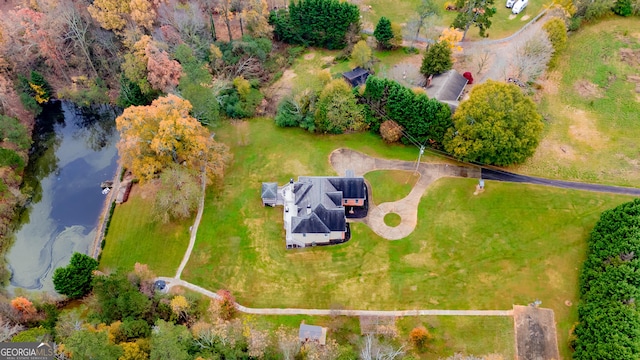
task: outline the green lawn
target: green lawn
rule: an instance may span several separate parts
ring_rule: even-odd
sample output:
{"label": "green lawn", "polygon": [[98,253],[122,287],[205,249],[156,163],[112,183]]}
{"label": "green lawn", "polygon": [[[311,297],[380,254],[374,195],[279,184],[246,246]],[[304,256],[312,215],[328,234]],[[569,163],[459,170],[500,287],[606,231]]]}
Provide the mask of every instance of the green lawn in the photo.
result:
{"label": "green lawn", "polygon": [[412,351],[419,359],[439,359],[458,353],[479,356],[494,354],[499,354],[505,360],[514,358],[515,354],[514,326],[512,317],[487,317],[465,316],[424,316],[422,317],[406,317],[398,320],[397,325],[403,338],[408,338],[409,333],[414,327],[423,326],[433,335],[433,339],[424,352]]}
{"label": "green lawn", "polygon": [[[366,9],[362,10],[363,22],[364,27],[374,29],[380,17],[384,16],[395,22],[405,25],[413,20],[416,8],[420,4],[420,0],[403,0],[399,1],[389,0],[366,0],[362,3],[366,6],[371,6],[370,10]],[[512,16],[511,9],[506,9],[504,0],[496,0],[494,5],[497,11],[495,15],[491,18],[492,24],[487,33],[490,39],[496,39],[503,38],[512,34],[522,27],[527,22],[541,12],[545,2],[542,0],[531,0],[526,9],[516,16]],[[435,0],[442,10],[441,16],[433,21],[433,25],[440,28],[449,27],[457,15],[457,12],[444,10],[444,5],[447,0]],[[468,33],[466,40],[481,40],[477,28],[471,27]],[[424,31],[421,36],[425,36]]]}
{"label": "green lawn", "polygon": [[127,203],[117,205],[112,218],[106,240],[106,245],[102,252],[99,268],[103,271],[114,270],[120,268],[131,271],[136,262],[149,265],[150,269],[160,276],[173,276],[187,248],[189,240],[189,227],[193,220],[189,219],[181,223],[175,223],[163,224],[152,220],[149,199],[142,199],[137,190],[140,185],[135,185]]}
{"label": "green lawn", "polygon": [[408,195],[419,178],[419,174],[413,172],[398,170],[380,170],[369,172],[364,176],[371,186],[372,194],[372,199],[375,204],[380,204],[386,202],[392,202],[402,199]]}
{"label": "green lawn", "polygon": [[423,308],[448,309],[510,309],[513,304],[526,304],[536,299],[543,300],[543,306],[554,309],[559,327],[560,343],[565,344],[568,330],[576,318],[575,310],[564,305],[565,299],[576,303],[578,270],[585,256],[585,239],[602,211],[628,201],[630,197],[575,191],[528,185],[488,182],[484,194],[473,196],[476,180],[447,178],[436,182],[427,192],[420,204],[418,225],[414,233],[404,240],[390,242],[378,237],[363,224],[352,224],[352,241],[341,245],[297,250],[285,250],[281,208],[262,208],[258,191],[262,181],[284,182],[299,175],[333,174],[326,162],[330,151],[341,146],[353,147],[371,154],[412,160],[416,149],[386,145],[372,135],[314,136],[297,129],[278,129],[266,120],[252,120],[239,136],[236,129],[224,126],[217,134],[218,138],[231,144],[235,157],[221,192],[209,191],[195,249],[183,275],[183,279],[213,290],[224,288],[231,290],[243,305],[258,307],[312,307],[327,308],[333,304],[362,309],[400,309]]}
{"label": "green lawn", "polygon": [[624,48],[640,49],[640,40],[637,35],[638,19],[615,17],[583,28],[569,38],[569,46],[558,61],[559,65],[556,71],[551,73],[550,77],[556,79],[555,84],[548,85],[539,108],[548,121],[544,138],[535,155],[522,166],[514,167],[515,171],[556,178],[623,185],[640,186],[640,167],[638,161],[638,140],[640,136],[640,124],[639,120],[640,97],[634,90],[636,85],[626,80],[628,75],[638,75],[638,69],[620,61],[619,49]]}

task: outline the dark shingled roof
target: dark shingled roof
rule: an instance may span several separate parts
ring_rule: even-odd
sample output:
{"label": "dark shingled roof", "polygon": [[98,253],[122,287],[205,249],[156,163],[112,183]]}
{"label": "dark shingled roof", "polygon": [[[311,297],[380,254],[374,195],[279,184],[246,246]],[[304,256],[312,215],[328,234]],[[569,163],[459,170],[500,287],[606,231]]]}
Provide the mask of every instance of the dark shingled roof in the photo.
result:
{"label": "dark shingled roof", "polygon": [[276,199],[277,197],[277,190],[278,186],[277,183],[262,183],[262,187],[261,196],[262,199]]}
{"label": "dark shingled roof", "polygon": [[367,79],[370,74],[368,70],[358,67],[357,67],[351,71],[342,74],[344,79],[350,83],[353,87],[365,84]]}
{"label": "dark shingled roof", "polygon": [[[324,223],[314,212],[304,217],[292,217],[292,233],[329,233],[330,230]],[[304,208],[303,211],[307,211]]]}
{"label": "dark shingled roof", "polygon": [[346,221],[345,217],[344,208],[334,209],[329,209],[325,208],[321,203],[313,211],[322,222],[332,231],[345,231],[346,225]]}
{"label": "dark shingled roof", "polygon": [[348,199],[360,198],[361,199],[366,197],[364,182],[364,178],[351,178],[335,177],[333,178],[328,178],[328,181],[334,186],[336,190],[341,191],[343,195],[343,198]]}
{"label": "dark shingled roof", "polygon": [[430,98],[434,98],[443,102],[453,102],[458,101],[468,81],[468,80],[454,70],[451,70],[442,74],[433,76],[430,86],[426,88],[427,94]]}

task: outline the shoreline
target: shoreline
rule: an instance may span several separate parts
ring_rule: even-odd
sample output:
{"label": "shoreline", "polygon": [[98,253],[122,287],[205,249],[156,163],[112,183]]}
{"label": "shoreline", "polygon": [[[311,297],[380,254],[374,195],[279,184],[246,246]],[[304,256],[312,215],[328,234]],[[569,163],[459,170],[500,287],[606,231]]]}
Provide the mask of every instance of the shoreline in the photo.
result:
{"label": "shoreline", "polygon": [[110,217],[110,209],[115,200],[115,195],[117,192],[120,185],[120,175],[122,172],[122,166],[119,162],[113,179],[113,186],[110,191],[105,197],[104,203],[99,218],[98,224],[96,228],[97,230],[96,234],[91,247],[89,255],[96,259],[99,257],[102,249],[101,244],[104,238],[106,227]]}

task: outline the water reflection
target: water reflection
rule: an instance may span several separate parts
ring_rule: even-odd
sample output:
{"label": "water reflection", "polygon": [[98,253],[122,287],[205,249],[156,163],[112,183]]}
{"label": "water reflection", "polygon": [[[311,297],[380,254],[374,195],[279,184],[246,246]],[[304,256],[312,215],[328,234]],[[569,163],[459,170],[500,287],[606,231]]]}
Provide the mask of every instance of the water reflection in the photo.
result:
{"label": "water reflection", "polygon": [[15,235],[15,243],[7,255],[8,266],[12,273],[10,288],[17,287],[33,290],[53,291],[51,277],[54,269],[67,264],[74,251],[88,253],[93,242],[98,218],[104,203],[104,197],[100,191],[99,182],[112,178],[115,172],[117,156],[115,146],[117,139],[114,120],[116,113],[112,108],[80,109],[71,104],[58,102],[47,106],[37,121],[37,135],[32,152],[32,160],[25,173],[25,185],[31,194],[31,202],[20,220],[21,224]]}

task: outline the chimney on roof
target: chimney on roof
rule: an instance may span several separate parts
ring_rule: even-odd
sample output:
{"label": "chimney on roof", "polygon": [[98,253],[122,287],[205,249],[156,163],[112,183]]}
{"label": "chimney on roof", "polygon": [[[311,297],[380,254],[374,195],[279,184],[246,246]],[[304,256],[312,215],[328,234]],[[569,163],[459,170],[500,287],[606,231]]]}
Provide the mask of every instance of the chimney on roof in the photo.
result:
{"label": "chimney on roof", "polygon": [[309,203],[307,206],[307,214],[311,214],[311,206]]}

